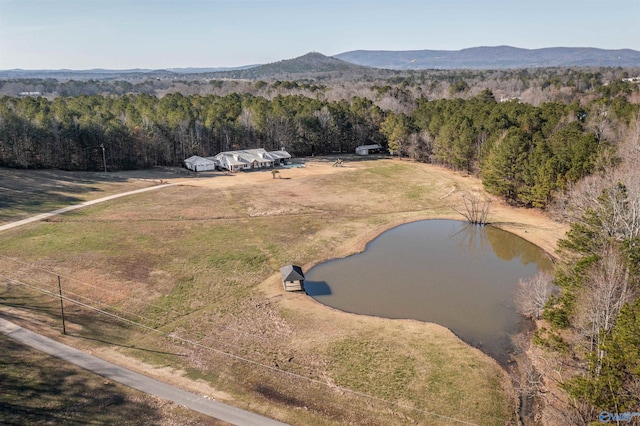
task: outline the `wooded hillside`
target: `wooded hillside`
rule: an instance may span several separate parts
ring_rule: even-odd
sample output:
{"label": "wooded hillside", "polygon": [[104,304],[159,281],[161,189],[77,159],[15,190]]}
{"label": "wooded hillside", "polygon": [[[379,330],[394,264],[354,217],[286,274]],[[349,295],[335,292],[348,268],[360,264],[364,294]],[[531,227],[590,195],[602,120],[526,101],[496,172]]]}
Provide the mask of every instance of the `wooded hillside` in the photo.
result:
{"label": "wooded hillside", "polygon": [[[579,78],[572,72],[546,87],[558,94],[571,82],[583,81],[583,91],[571,85],[571,102],[553,101],[534,104],[515,99],[499,102],[489,88],[472,95],[472,85],[477,86],[477,75],[462,75],[449,82],[446,98],[431,100],[421,92],[422,84],[403,79],[385,84],[371,84],[361,95],[342,99],[329,99],[328,89],[294,81],[257,82],[251,87],[271,95],[259,96],[248,93],[232,93],[225,95],[187,95],[171,93],[161,97],[142,94],[40,97],[0,97],[0,165],[6,167],[99,170],[104,167],[102,146],[109,170],[142,168],[154,166],[178,166],[191,155],[212,156],[221,151],[261,147],[271,150],[283,148],[298,156],[354,152],[357,145],[378,143],[397,155],[445,165],[454,169],[481,175],[488,190],[515,204],[543,207],[548,204],[553,192],[593,172],[613,165],[615,143],[638,114],[638,85],[621,81],[605,85],[597,83],[603,76],[583,75]],[[442,84],[432,80],[429,86]]]}

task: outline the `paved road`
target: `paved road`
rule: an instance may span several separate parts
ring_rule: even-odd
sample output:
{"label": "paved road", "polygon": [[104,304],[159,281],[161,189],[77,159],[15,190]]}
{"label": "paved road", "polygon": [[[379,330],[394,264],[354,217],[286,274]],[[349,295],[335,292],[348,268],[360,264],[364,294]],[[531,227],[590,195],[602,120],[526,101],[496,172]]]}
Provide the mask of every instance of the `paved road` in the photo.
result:
{"label": "paved road", "polygon": [[121,383],[138,390],[176,403],[189,408],[193,410],[235,425],[252,425],[261,426],[284,425],[284,423],[244,410],[221,403],[183,390],[174,386],[161,382],[111,363],[30,331],[4,319],[0,318],[0,332],[26,345],[84,368],[99,375]]}
{"label": "paved road", "polygon": [[[0,332],[26,345],[79,366],[102,376],[121,383],[138,390],[179,404],[199,412],[235,425],[253,425],[260,426],[281,425],[285,424],[263,416],[199,396],[176,387],[153,379],[103,360],[25,329],[4,319],[0,318]],[[0,232],[41,220],[60,214],[117,198],[172,186],[178,184],[164,184],[113,195],[81,203],[0,226]]]}
{"label": "paved road", "polygon": [[49,212],[41,214],[0,226],[0,232],[9,229],[21,226],[30,223],[46,219],[53,216],[81,208],[107,201],[121,197],[131,195],[178,185],[179,184],[164,184],[121,193],[84,202]]}

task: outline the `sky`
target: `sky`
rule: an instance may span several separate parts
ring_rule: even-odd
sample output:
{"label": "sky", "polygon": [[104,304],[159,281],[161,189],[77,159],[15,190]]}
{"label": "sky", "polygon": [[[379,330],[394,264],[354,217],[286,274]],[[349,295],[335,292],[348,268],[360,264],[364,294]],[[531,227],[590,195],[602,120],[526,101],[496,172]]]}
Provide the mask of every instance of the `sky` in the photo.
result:
{"label": "sky", "polygon": [[529,49],[549,47],[587,47],[640,50],[640,0],[299,0],[0,0],[0,69],[106,69],[213,67],[230,67],[268,63],[297,57],[313,51],[329,56],[353,50],[456,50],[473,47],[506,45]]}

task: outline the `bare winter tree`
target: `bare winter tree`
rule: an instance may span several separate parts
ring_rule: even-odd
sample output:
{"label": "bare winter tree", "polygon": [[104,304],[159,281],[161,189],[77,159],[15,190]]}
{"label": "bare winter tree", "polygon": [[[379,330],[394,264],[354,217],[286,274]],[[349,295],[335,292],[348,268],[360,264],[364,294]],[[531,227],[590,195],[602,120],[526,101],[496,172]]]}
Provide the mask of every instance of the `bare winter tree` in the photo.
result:
{"label": "bare winter tree", "polygon": [[520,279],[515,297],[515,301],[518,312],[527,317],[535,319],[540,319],[543,310],[549,298],[555,289],[552,283],[553,276],[544,272],[540,272],[527,279]]}
{"label": "bare winter tree", "polygon": [[588,177],[569,190],[560,201],[563,205],[557,210],[559,218],[574,222],[580,222],[588,209],[597,213],[601,222],[602,233],[609,238],[619,241],[640,236],[640,187],[637,183],[640,179],[640,169],[637,162],[633,167],[628,166],[622,167],[606,176],[596,175]]}
{"label": "bare winter tree", "polygon": [[[637,296],[637,291],[629,281],[629,274],[624,257],[616,247],[609,245],[599,260],[588,275],[583,289],[580,293],[576,305],[575,323],[577,331],[587,340],[587,348],[590,352],[601,351],[599,347],[600,339],[604,333],[608,333],[614,325],[621,308]],[[603,354],[598,352],[598,360]]]}
{"label": "bare winter tree", "polygon": [[454,211],[462,215],[470,224],[484,225],[488,224],[488,218],[491,208],[491,200],[480,196],[476,194],[463,194],[462,196],[464,208],[462,209],[451,207]]}
{"label": "bare winter tree", "polygon": [[423,162],[429,162],[433,151],[433,145],[434,139],[426,129],[419,133],[412,133],[409,137],[407,151],[411,159]]}
{"label": "bare winter tree", "polygon": [[[571,222],[580,222],[587,209],[608,211],[612,213],[603,224],[608,235],[616,239],[640,236],[640,182],[640,114],[632,120],[625,133],[623,140],[618,147],[618,154],[622,162],[618,168],[605,174],[596,174],[585,178],[570,187],[564,194],[560,194],[552,208],[555,215],[559,219]],[[621,185],[625,188],[620,192]],[[604,201],[608,205],[601,205]]]}
{"label": "bare winter tree", "polygon": [[588,128],[591,130],[599,142],[606,141],[606,140],[613,141],[618,139],[616,132],[617,126],[612,122],[611,118],[612,114],[610,114],[609,108],[605,106],[598,106],[592,114],[589,114]]}

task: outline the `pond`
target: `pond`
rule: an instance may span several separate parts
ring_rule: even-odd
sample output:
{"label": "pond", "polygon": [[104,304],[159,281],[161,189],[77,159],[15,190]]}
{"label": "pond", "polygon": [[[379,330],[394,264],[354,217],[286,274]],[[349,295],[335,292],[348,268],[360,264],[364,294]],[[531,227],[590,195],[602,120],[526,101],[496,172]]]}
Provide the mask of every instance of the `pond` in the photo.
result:
{"label": "pond", "polygon": [[336,259],[317,265],[306,274],[305,289],[307,293],[321,303],[348,312],[391,318],[412,319],[439,324],[448,328],[464,341],[482,350],[504,365],[508,360],[512,345],[510,337],[530,325],[514,308],[514,296],[519,280],[534,275],[538,270],[551,271],[553,266],[545,251],[515,235],[491,226],[479,226],[453,220],[426,220],[399,226],[384,233],[368,244],[364,252],[341,259]]}

